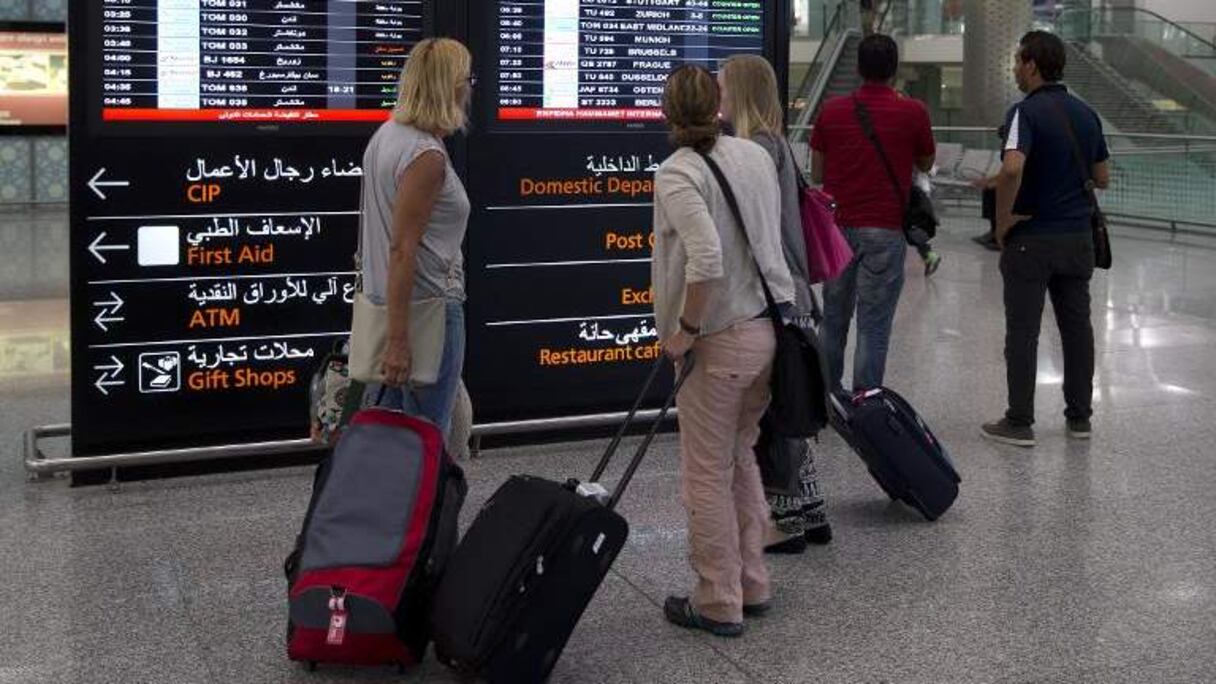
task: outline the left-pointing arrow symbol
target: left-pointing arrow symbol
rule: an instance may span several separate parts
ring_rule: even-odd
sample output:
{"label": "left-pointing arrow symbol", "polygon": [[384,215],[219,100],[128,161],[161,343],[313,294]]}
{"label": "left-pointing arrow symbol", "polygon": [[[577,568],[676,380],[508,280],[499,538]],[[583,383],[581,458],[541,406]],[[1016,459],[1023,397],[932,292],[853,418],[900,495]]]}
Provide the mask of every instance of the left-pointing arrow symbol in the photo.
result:
{"label": "left-pointing arrow symbol", "polygon": [[100,199],[107,200],[107,195],[102,191],[101,187],[129,187],[129,181],[112,180],[108,181],[102,181],[101,179],[107,171],[103,166],[90,180],[87,185]]}
{"label": "left-pointing arrow symbol", "polygon": [[123,363],[117,357],[112,355],[109,364],[101,365],[95,365],[94,370],[102,373],[95,382],[95,387],[104,395],[109,395],[108,388],[124,386],[126,381],[120,379],[119,377],[125,367]]}
{"label": "left-pointing arrow symbol", "polygon": [[107,245],[103,243],[107,233],[101,232],[93,242],[89,245],[88,250],[100,263],[104,264],[108,263],[103,252],[112,251],[126,251],[130,249],[130,245]]}

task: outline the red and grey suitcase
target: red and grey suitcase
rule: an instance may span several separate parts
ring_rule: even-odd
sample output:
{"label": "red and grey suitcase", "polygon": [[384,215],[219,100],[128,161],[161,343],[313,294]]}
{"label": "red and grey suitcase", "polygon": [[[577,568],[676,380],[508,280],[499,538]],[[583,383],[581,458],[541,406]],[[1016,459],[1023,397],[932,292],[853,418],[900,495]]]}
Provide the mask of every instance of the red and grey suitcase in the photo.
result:
{"label": "red and grey suitcase", "polygon": [[850,395],[833,393],[830,398],[833,410],[832,425],[864,461],[873,477],[891,499],[901,501],[915,508],[929,521],[935,520],[949,509],[957,497],[961,480],[945,448],[918,413],[895,391],[886,387]]}
{"label": "red and grey suitcase", "polygon": [[444,567],[456,545],[458,516],[467,489],[462,471],[446,455],[440,430],[425,420],[381,407],[357,412],[318,471],[303,529],[285,565],[289,586],[288,656],[313,668],[319,663],[410,666],[420,661],[429,642],[429,602]]}
{"label": "red and grey suitcase", "polygon": [[[436,651],[439,660],[467,675],[479,676],[496,683],[524,684],[544,681],[555,665],[577,623],[627,539],[629,525],[614,509],[665,417],[691,367],[691,359],[683,364],[683,369],[654,426],[638,448],[611,497],[598,482],[640,406],[640,397],[587,483],[572,480],[562,483],[524,475],[511,477],[483,507],[453,555],[434,600],[432,619]],[[641,393],[643,398],[663,367],[660,359]]]}

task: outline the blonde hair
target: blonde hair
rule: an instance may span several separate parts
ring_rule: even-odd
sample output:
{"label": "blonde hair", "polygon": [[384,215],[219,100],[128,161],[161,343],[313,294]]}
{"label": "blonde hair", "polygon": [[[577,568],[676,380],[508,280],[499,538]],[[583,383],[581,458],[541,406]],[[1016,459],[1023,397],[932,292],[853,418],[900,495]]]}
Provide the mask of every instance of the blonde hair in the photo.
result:
{"label": "blonde hair", "polygon": [[772,66],[766,59],[756,55],[740,55],[726,59],[721,66],[723,79],[726,85],[726,94],[736,134],[743,138],[750,139],[761,133],[779,136],[783,135],[784,115],[780,102],[776,75]]}
{"label": "blonde hair", "polygon": [[661,107],[671,131],[671,140],[676,147],[689,147],[699,152],[708,153],[715,146],[720,130],[718,119],[720,103],[720,91],[714,78],[706,69],[693,65],[684,65],[671,73],[666,84]]}
{"label": "blonde hair", "polygon": [[467,113],[460,94],[461,88],[468,87],[467,80],[470,76],[472,58],[467,48],[459,42],[448,38],[436,38],[420,41],[409,54],[399,80],[398,99],[393,111],[394,121],[433,133],[447,135],[465,129],[467,124]]}

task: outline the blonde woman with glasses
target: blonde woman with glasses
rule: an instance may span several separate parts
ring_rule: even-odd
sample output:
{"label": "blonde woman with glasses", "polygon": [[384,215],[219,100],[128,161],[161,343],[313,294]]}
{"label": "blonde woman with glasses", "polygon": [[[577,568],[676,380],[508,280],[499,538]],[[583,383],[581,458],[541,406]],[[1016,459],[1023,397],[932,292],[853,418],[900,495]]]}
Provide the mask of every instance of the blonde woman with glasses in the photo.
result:
{"label": "blonde woman with glasses", "polygon": [[[394,406],[429,420],[446,433],[450,425],[463,365],[465,342],[464,308],[465,288],[462,248],[471,207],[465,189],[449,158],[443,139],[465,129],[472,85],[472,59],[466,47],[457,41],[442,38],[424,40],[412,48],[401,75],[398,100],[391,116],[372,137],[364,153],[360,247],[362,297],[380,310],[384,321],[376,349],[381,349],[363,403]],[[356,301],[356,325],[352,337],[352,372],[361,331]],[[418,315],[424,310],[435,315]]]}
{"label": "blonde woman with glasses", "polygon": [[[774,70],[767,60],[754,54],[731,57],[721,65],[718,81],[722,96],[721,116],[733,129],[736,136],[753,141],[765,149],[773,161],[780,186],[781,239],[785,260],[793,277],[799,321],[810,321],[817,308],[809,283],[809,271],[801,218],[797,164],[784,134],[784,117]],[[800,460],[798,493],[768,494],[768,500],[772,514],[766,542],[766,552],[803,554],[809,543],[822,545],[831,542],[832,532],[827,517],[809,444],[804,440],[791,440],[784,450],[789,456]]]}

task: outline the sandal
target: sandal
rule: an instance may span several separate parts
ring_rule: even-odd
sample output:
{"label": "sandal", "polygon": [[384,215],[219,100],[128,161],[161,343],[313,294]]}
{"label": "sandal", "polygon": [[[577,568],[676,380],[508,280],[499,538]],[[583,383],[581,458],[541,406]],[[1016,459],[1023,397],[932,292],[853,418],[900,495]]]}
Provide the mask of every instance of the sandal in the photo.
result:
{"label": "sandal", "polygon": [[743,623],[718,622],[704,617],[696,613],[688,597],[673,597],[667,599],[664,606],[665,617],[670,622],[681,627],[706,631],[716,636],[732,638],[742,636],[744,629]]}

